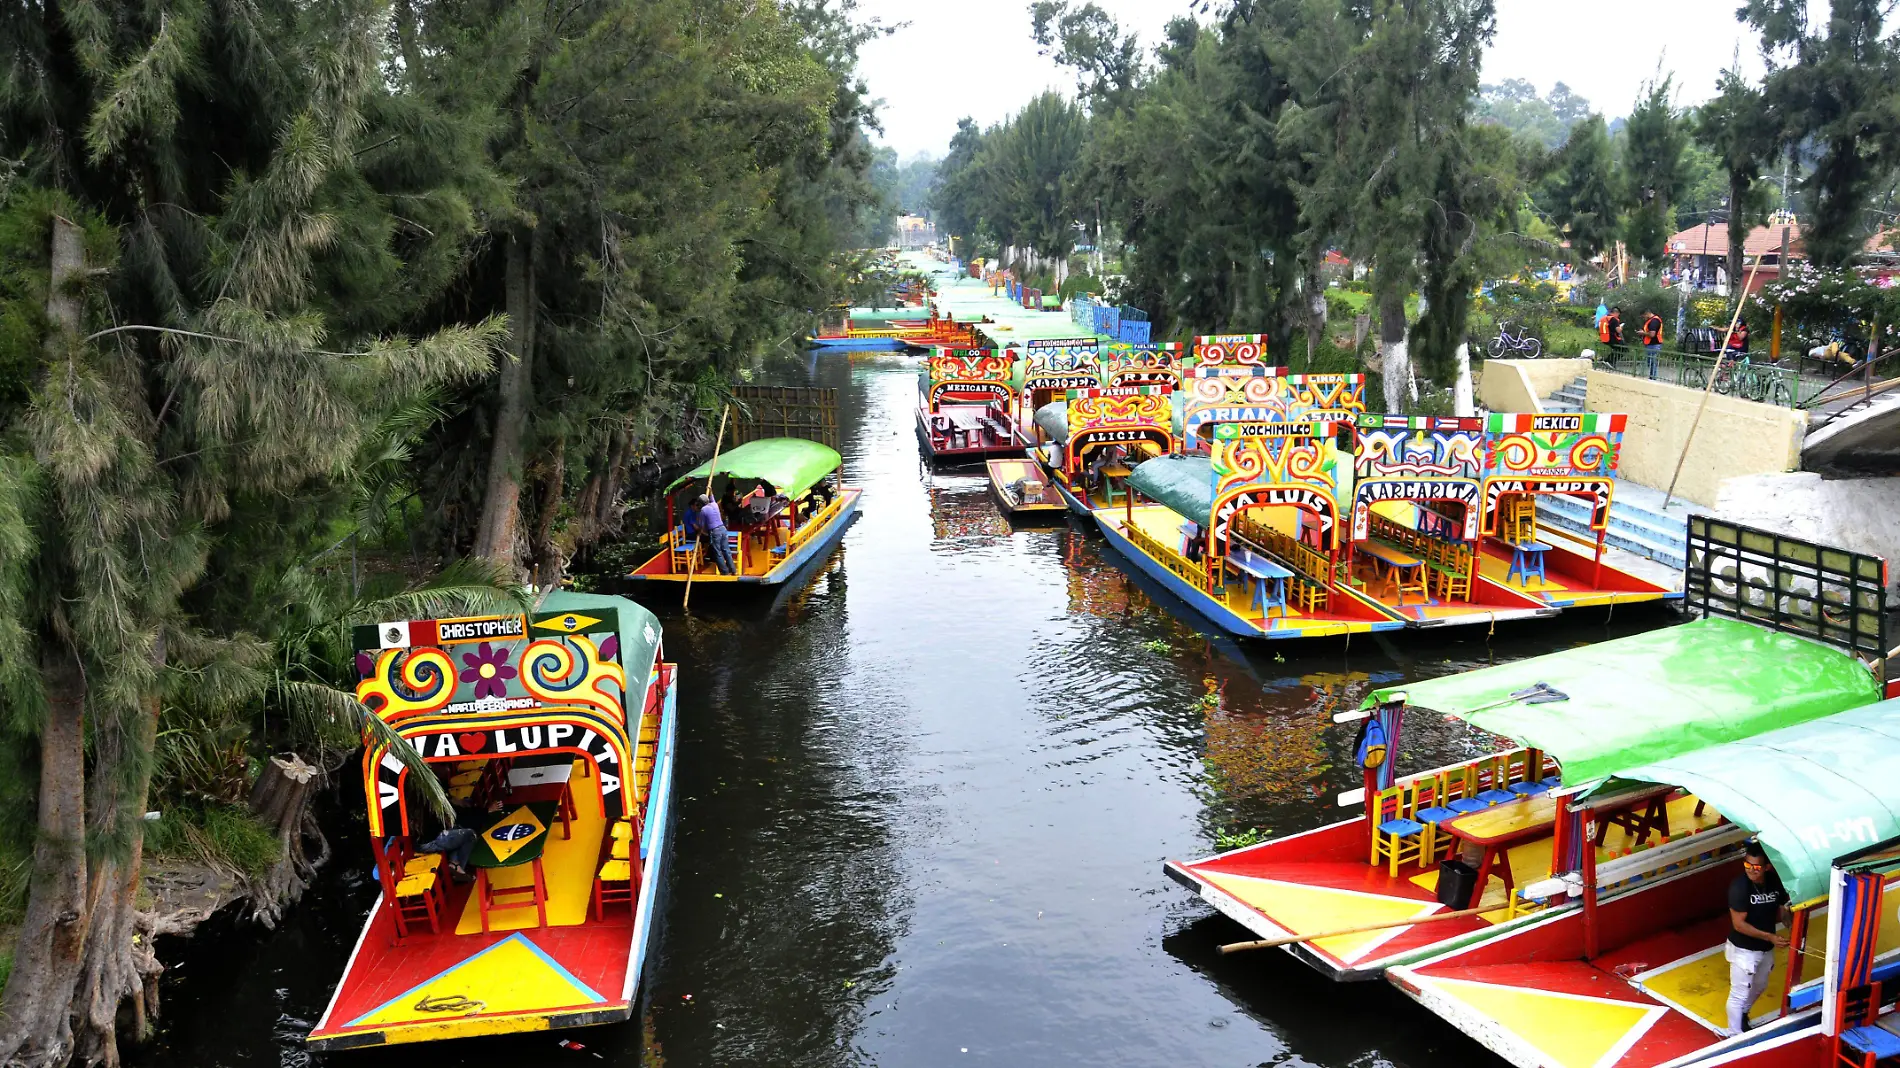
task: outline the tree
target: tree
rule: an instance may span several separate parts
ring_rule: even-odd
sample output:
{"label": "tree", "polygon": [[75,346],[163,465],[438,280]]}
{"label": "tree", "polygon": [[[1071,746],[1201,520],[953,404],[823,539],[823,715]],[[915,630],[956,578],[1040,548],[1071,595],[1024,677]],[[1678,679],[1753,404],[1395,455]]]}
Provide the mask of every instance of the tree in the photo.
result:
{"label": "tree", "polygon": [[1078,91],[1096,113],[1125,109],[1130,102],[1140,71],[1138,39],[1132,34],[1124,35],[1115,19],[1092,1],[1073,5],[1072,0],[1037,0],[1028,7],[1032,20],[1032,35],[1044,55],[1052,55],[1058,64],[1076,69]]}
{"label": "tree", "polygon": [[1777,152],[1777,130],[1762,93],[1731,67],[1718,78],[1718,95],[1703,105],[1697,116],[1695,131],[1697,139],[1715,158],[1727,186],[1728,270],[1733,291],[1739,296],[1745,256],[1745,240],[1750,228],[1766,216],[1767,190],[1758,175]]}
{"label": "tree", "polygon": [[1896,77],[1900,75],[1900,59],[1894,38],[1883,36],[1886,5],[1878,0],[1832,0],[1826,28],[1814,33],[1808,26],[1806,5],[1792,0],[1750,0],[1740,14],[1759,31],[1771,65],[1763,84],[1767,105],[1780,119],[1783,146],[1814,153],[1813,169],[1799,187],[1812,198],[1813,208],[1803,228],[1803,239],[1812,261],[1824,267],[1845,266],[1859,253],[1873,224],[1865,209],[1884,176],[1900,163],[1900,110],[1895,107]]}
{"label": "tree", "polygon": [[1690,178],[1686,156],[1690,143],[1690,126],[1672,102],[1672,78],[1667,77],[1648,83],[1625,124],[1621,183],[1629,200],[1625,235],[1632,252],[1645,262],[1656,263],[1664,255],[1667,239],[1673,232],[1675,216],[1672,206],[1678,201]]}
{"label": "tree", "polygon": [[1564,233],[1579,261],[1587,262],[1598,256],[1614,241],[1620,226],[1619,196],[1613,166],[1609,137],[1602,116],[1593,115],[1574,127],[1569,138],[1551,161],[1538,198],[1544,205],[1553,223]]}

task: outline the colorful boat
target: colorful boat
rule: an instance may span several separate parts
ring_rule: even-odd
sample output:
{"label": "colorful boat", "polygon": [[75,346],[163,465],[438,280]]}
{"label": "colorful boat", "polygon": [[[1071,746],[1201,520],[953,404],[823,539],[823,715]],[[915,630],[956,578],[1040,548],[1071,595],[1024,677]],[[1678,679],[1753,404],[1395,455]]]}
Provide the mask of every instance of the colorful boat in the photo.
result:
{"label": "colorful boat", "polygon": [[1041,518],[1056,519],[1066,514],[1068,506],[1054,488],[1048,484],[1041,466],[1032,459],[992,459],[986,462],[990,489],[1005,513],[1012,519],[1020,521]]}
{"label": "colorful boat", "polygon": [[[1680,593],[1604,564],[1603,555],[1625,415],[1588,413],[1535,415],[1494,413],[1487,416],[1483,487],[1483,538],[1478,562],[1481,576],[1554,608],[1628,603],[1679,598]],[[1538,523],[1534,501],[1541,495],[1567,496],[1590,503],[1595,544],[1582,543]],[[1520,546],[1535,546],[1536,577],[1526,573]]]}
{"label": "colorful boat", "polygon": [[[1662,1064],[1729,1063],[1815,1068],[1836,1064],[1833,1035],[1857,1025],[1872,1033],[1849,1058],[1856,1065],[1868,1049],[1900,1055],[1900,1036],[1879,1029],[1874,1016],[1889,999],[1870,985],[1900,980],[1900,926],[1880,923],[1900,902],[1899,854],[1856,865],[1851,858],[1900,834],[1900,701],[1886,701],[1717,746],[1691,750],[1626,768],[1571,805],[1593,817],[1598,797],[1660,789],[1690,792],[1763,846],[1794,907],[1789,947],[1776,950],[1767,989],[1746,1012],[1749,1031],[1730,1036],[1726,1011],[1730,968],[1723,952],[1730,929],[1727,888],[1740,874],[1740,857],[1728,849],[1709,852],[1678,840],[1618,859],[1584,856],[1581,867],[1525,889],[1546,899],[1581,897],[1581,905],[1549,909],[1527,925],[1388,971],[1388,981],[1519,1068],[1651,1068]],[[1851,1025],[1840,1018],[1844,1005],[1858,998],[1862,1007]],[[1827,999],[1836,1005],[1834,1032],[1822,1018]]]}
{"label": "colorful boat", "polygon": [[1066,399],[1070,391],[1093,389],[1103,385],[1096,337],[1078,337],[1059,339],[1032,339],[1022,344],[1023,381],[1019,405],[1020,431],[1026,438],[1039,444],[1049,439],[1039,431],[1035,417],[1045,405]]}
{"label": "colorful boat", "polygon": [[1089,518],[1098,508],[1111,507],[1128,496],[1126,484],[1134,466],[1169,453],[1175,443],[1170,427],[1170,391],[1164,386],[1078,389],[1036,411],[1034,419],[1042,445],[1034,451],[1063,501],[1075,514]]}
{"label": "colorful boat", "polygon": [[[1262,938],[1319,935],[1289,943],[1286,950],[1336,979],[1364,978],[1511,939],[1538,927],[1577,941],[1598,904],[1645,923],[1669,913],[1666,896],[1640,900],[1646,888],[1727,860],[1750,829],[1767,835],[1769,820],[1736,793],[1764,780],[1748,776],[1737,789],[1721,785],[1719,745],[1751,744],[1804,760],[1810,749],[1772,731],[1798,731],[1900,695],[1883,677],[1887,638],[1884,561],[1693,516],[1687,540],[1689,607],[1702,617],[1687,624],[1472,672],[1375,691],[1360,710],[1334,717],[1362,723],[1356,758],[1365,770],[1363,787],[1340,797],[1341,806],[1364,806],[1363,816],[1195,861],[1167,863],[1166,872]],[[1413,774],[1396,774],[1406,742],[1408,708],[1435,710],[1516,744],[1516,749]],[[1531,994],[1494,1001],[1500,1013],[1573,1003],[1574,988],[1559,985],[1549,1000]],[[1784,822],[1817,848],[1834,843],[1835,823]],[[1684,956],[1652,943],[1643,954],[1657,965]],[[1792,763],[1777,782],[1792,783],[1805,775]],[[1596,1026],[1586,1014],[1572,1023],[1581,1034]],[[1491,1024],[1469,1026],[1482,1042]],[[1503,968],[1487,982],[1505,984]],[[1534,956],[1551,958],[1548,942]]]}
{"label": "colorful boat", "polygon": [[1183,387],[1184,359],[1183,346],[1177,343],[1134,344],[1116,341],[1107,347],[1102,372],[1103,384],[1111,388],[1142,386],[1164,386],[1177,391]]}
{"label": "colorful boat", "polygon": [[[650,588],[683,588],[689,579],[700,587],[777,586],[800,574],[807,566],[830,555],[856,515],[862,490],[842,485],[842,456],[828,445],[796,438],[764,438],[731,447],[712,460],[675,480],[667,489],[667,532],[660,551],[623,579]],[[695,536],[685,531],[684,518],[694,497],[703,493],[721,501],[729,494],[741,504],[727,520],[729,545],[736,574],[722,575]]]}
{"label": "colorful boat", "polygon": [[[1388,926],[1292,943],[1286,950],[1334,979],[1359,979],[1580,909],[1580,903],[1533,901],[1513,891],[1581,866],[1580,856],[1609,862],[1661,832],[1672,845],[1636,855],[1660,863],[1734,849],[1744,835],[1728,833],[1719,802],[1668,788],[1591,794],[1578,789],[1649,762],[1863,707],[1881,699],[1881,683],[1848,650],[1716,615],[1683,625],[1430,681],[1376,690],[1360,711],[1334,717],[1362,722],[1360,761],[1370,765],[1363,788],[1340,797],[1341,805],[1364,805],[1362,816],[1199,860],[1167,862],[1166,872],[1263,939]],[[1395,775],[1405,741],[1409,708],[1431,709],[1508,740],[1515,749],[1414,774]],[[1442,862],[1455,859],[1468,866],[1449,879]],[[1597,833],[1586,847],[1586,820]]]}
{"label": "colorful boat", "polygon": [[[398,760],[380,730],[366,733],[362,771],[371,846],[382,891],[352,951],[340,983],[306,1042],[314,1049],[331,1050],[602,1024],[631,1018],[655,938],[657,895],[665,877],[676,725],[675,667],[662,661],[659,624],[644,608],[624,599],[556,591],[532,614],[395,622],[357,628],[358,698],[421,756],[420,766]],[[457,825],[476,831],[473,882],[456,882],[441,854],[418,852],[443,825],[422,803],[417,775],[435,775],[457,806]]]}
{"label": "colorful boat", "polygon": [[1020,456],[1025,442],[1016,425],[1016,405],[1012,361],[990,349],[942,350],[928,359],[925,373],[921,377],[915,430],[928,461],[971,461],[1004,456]]}

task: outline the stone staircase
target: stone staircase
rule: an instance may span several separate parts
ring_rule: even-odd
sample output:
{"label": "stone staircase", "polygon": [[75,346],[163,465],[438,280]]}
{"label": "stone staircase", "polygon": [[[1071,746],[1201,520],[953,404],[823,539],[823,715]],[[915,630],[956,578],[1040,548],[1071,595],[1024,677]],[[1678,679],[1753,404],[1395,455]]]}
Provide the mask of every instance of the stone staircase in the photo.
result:
{"label": "stone staircase", "polygon": [[1584,411],[1586,392],[1587,376],[1579,376],[1541,401],[1544,411],[1552,413],[1579,413]]}
{"label": "stone staircase", "polygon": [[[1678,497],[1665,510],[1663,492],[1623,480],[1618,480],[1613,498],[1605,544],[1649,559],[1677,571],[1684,566],[1686,522],[1691,506]],[[1540,494],[1536,503],[1539,524],[1557,529],[1594,545],[1595,536],[1590,527],[1590,504],[1579,499]]]}

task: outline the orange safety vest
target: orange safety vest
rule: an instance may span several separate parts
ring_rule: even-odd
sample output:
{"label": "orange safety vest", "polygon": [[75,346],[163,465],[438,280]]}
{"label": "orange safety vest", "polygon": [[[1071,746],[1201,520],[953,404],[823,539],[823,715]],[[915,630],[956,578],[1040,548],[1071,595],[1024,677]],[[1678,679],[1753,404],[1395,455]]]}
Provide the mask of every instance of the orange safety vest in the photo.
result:
{"label": "orange safety vest", "polygon": [[1645,320],[1643,325],[1642,338],[1644,344],[1660,344],[1663,340],[1663,320],[1658,316],[1652,313]]}
{"label": "orange safety vest", "polygon": [[1610,343],[1617,340],[1615,335],[1620,324],[1620,317],[1613,313],[1609,313],[1599,323],[1599,340],[1604,343]]}

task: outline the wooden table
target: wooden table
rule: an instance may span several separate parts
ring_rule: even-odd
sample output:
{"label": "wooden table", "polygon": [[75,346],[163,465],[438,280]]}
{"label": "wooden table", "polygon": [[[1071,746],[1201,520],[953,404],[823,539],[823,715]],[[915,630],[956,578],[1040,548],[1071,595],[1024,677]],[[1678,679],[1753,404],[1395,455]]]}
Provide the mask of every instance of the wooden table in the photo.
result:
{"label": "wooden table", "polygon": [[553,801],[558,805],[557,816],[561,823],[564,839],[571,838],[570,822],[576,814],[571,787],[571,779],[574,768],[572,757],[568,757],[557,763],[513,767],[507,774],[511,803]]}
{"label": "wooden table", "polygon": [[1675,786],[1657,786],[1652,788],[1614,796],[1600,813],[1595,810],[1586,810],[1588,818],[1594,819],[1598,825],[1594,841],[1597,846],[1603,845],[1610,826],[1620,826],[1635,838],[1637,845],[1646,842],[1651,831],[1665,838],[1670,836],[1667,803],[1677,790]]}
{"label": "wooden table", "polygon": [[[1404,607],[1404,595],[1409,590],[1415,591],[1429,601],[1423,577],[1424,561],[1394,547],[1373,541],[1358,542],[1358,549],[1375,560],[1375,568],[1380,564],[1384,565],[1384,579],[1396,592],[1399,607]],[[1408,582],[1406,576],[1416,571],[1417,578]]]}
{"label": "wooden table", "polygon": [[[1253,603],[1260,609],[1263,619],[1267,618],[1271,607],[1281,607],[1283,619],[1286,615],[1286,581],[1292,577],[1292,571],[1243,546],[1234,545],[1226,559],[1227,563],[1251,579],[1254,593]],[[1268,583],[1272,584],[1273,594],[1267,595]]]}
{"label": "wooden table", "polygon": [[1547,583],[1545,572],[1545,553],[1551,549],[1550,545],[1536,541],[1514,542],[1506,540],[1513,550],[1513,561],[1506,578],[1507,584],[1515,574],[1520,586],[1527,588],[1530,576],[1533,570],[1541,583]]}
{"label": "wooden table", "polygon": [[1528,799],[1500,804],[1447,821],[1439,825],[1439,830],[1484,851],[1470,902],[1464,907],[1475,908],[1480,902],[1493,872],[1496,868],[1504,881],[1507,895],[1515,891],[1514,879],[1509,863],[1508,850],[1511,845],[1553,833],[1556,819],[1557,801],[1546,793]]}
{"label": "wooden table", "polygon": [[[535,907],[540,927],[547,926],[546,904],[547,894],[542,858],[547,843],[549,826],[556,817],[558,802],[534,801],[503,808],[480,832],[469,864],[476,869],[477,882],[475,890],[483,933],[488,934],[490,910]],[[491,888],[487,873],[489,869],[518,867],[525,864],[532,866],[532,884],[528,887]],[[532,895],[529,901],[513,900],[525,894]]]}

